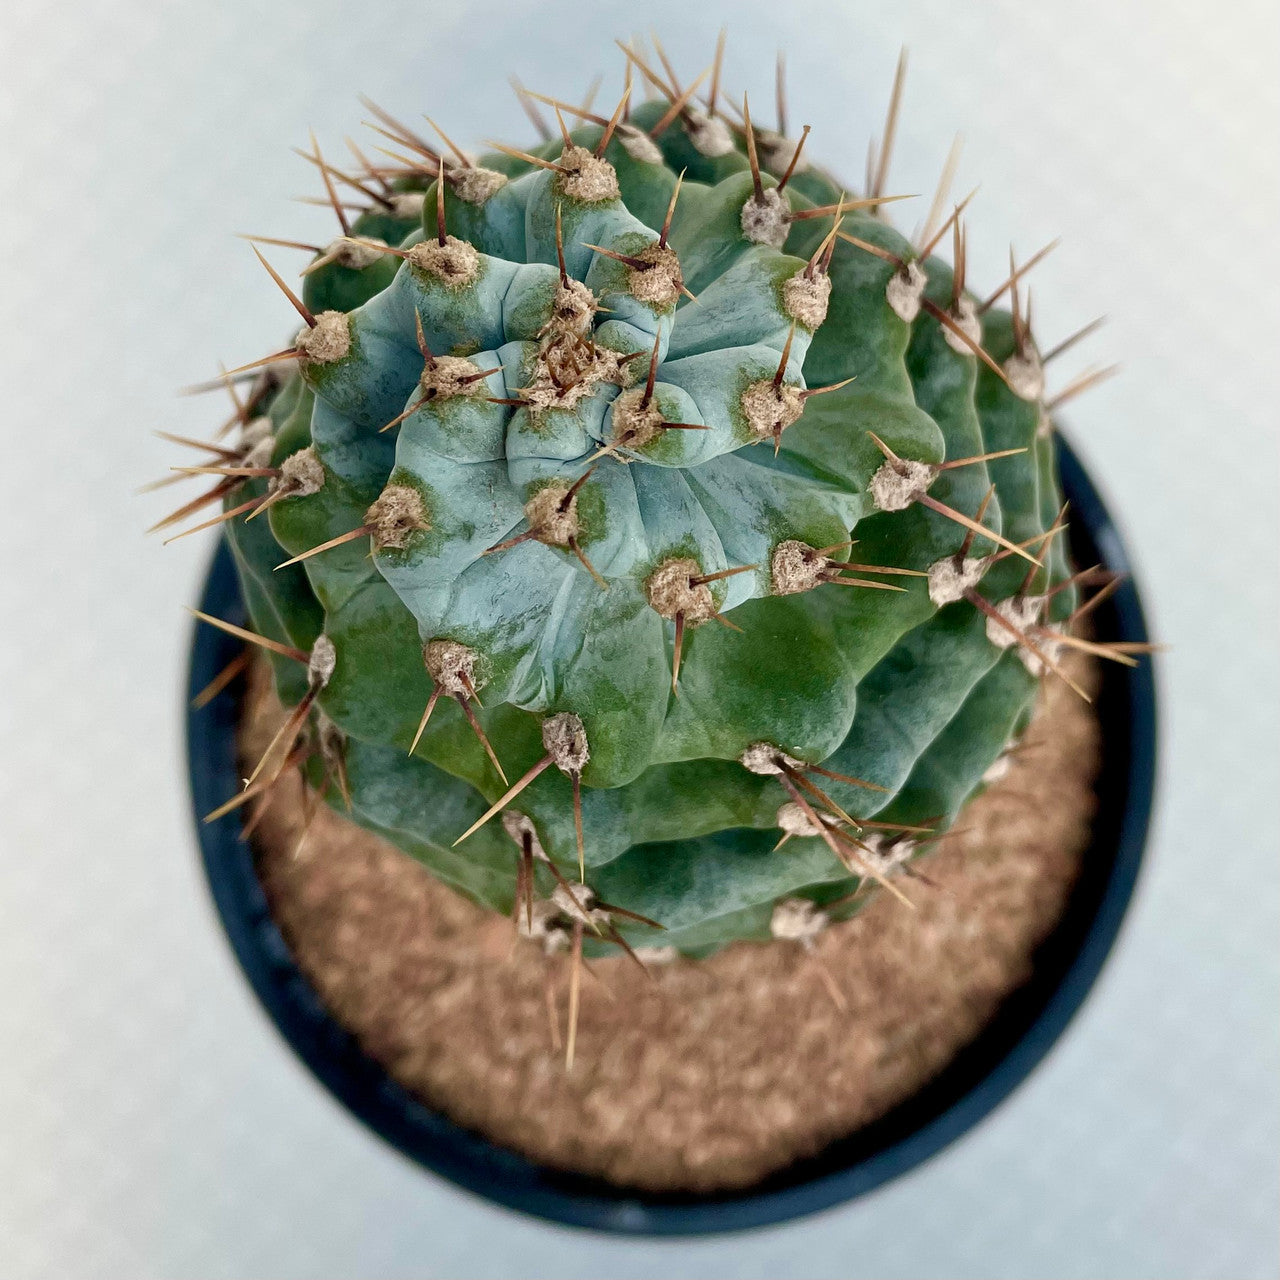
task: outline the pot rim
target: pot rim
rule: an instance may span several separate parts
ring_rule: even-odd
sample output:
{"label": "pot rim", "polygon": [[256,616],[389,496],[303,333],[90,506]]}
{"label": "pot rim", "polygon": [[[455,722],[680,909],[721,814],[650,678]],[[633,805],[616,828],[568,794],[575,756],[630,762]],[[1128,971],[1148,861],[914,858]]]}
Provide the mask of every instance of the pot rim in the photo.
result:
{"label": "pot rim", "polygon": [[[747,1189],[708,1194],[646,1192],[616,1187],[596,1178],[550,1169],[458,1125],[405,1090],[338,1025],[297,965],[273,917],[234,811],[211,825],[199,820],[238,787],[235,752],[238,700],[230,689],[186,716],[188,765],[200,854],[216,910],[234,953],[263,1010],[295,1053],[339,1102],[401,1153],[459,1187],[500,1205],[558,1224],[631,1236],[694,1236],[775,1225],[850,1201],[913,1169],[979,1123],[1022,1082],[1053,1047],[1084,1002],[1114,944],[1138,879],[1153,808],[1157,741],[1156,683],[1150,659],[1133,669],[1107,663],[1096,706],[1102,728],[1103,760],[1097,786],[1098,807],[1082,872],[1061,920],[1037,952],[1035,972],[1027,984],[1007,998],[989,1024],[938,1076],[879,1120]],[[1078,457],[1059,433],[1056,440],[1062,488],[1073,515],[1070,532],[1076,563],[1099,564],[1128,576],[1097,614],[1101,630],[1139,642],[1149,639],[1140,595],[1117,526]],[[220,540],[202,591],[201,610],[239,623],[245,609],[226,540]],[[238,652],[236,640],[215,628],[195,626],[187,688],[191,698]]]}

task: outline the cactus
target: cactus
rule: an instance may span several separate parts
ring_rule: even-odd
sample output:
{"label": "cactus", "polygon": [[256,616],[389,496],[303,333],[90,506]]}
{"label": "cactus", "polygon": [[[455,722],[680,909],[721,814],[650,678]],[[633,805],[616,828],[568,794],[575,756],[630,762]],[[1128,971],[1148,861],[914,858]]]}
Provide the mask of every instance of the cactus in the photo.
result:
{"label": "cactus", "polygon": [[[236,406],[237,442],[210,444],[213,487],[163,525],[216,502],[239,569],[256,642],[268,648],[289,720],[229,812],[299,765],[326,800],[544,943],[709,952],[737,939],[799,939],[857,910],[877,886],[906,898],[900,881],[1019,738],[1038,687],[1069,645],[1130,662],[1133,646],[1098,646],[1070,635],[1083,588],[1103,580],[1068,566],[1042,360],[1022,297],[1022,265],[984,302],[967,288],[963,203],[944,219],[945,188],[914,241],[888,223],[887,140],[860,198],[808,160],[804,140],[754,126],[720,91],[719,55],[704,100],[627,49],[628,90],[609,117],[533,95],[559,127],[527,151],[501,147],[473,160],[441,133],[440,147],[371,105],[398,162],[347,173],[310,150],[341,228],[331,246],[316,246],[299,295],[267,267],[304,322],[291,347],[226,376],[254,380]],[[632,73],[652,92],[633,105]]]}

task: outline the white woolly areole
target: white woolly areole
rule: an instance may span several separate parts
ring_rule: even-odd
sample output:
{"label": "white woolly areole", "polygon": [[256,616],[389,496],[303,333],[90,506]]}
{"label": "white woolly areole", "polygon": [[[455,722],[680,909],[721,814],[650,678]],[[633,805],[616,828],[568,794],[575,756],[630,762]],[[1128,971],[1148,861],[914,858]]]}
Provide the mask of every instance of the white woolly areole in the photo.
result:
{"label": "white woolly areole", "polygon": [[271,487],[272,493],[282,493],[291,497],[311,496],[323,488],[325,481],[324,469],[313,447],[308,446],[286,457],[281,464],[280,474]]}
{"label": "white woolly areole", "polygon": [[616,172],[609,162],[596,156],[589,150],[580,146],[570,146],[565,148],[556,162],[570,172],[559,176],[563,192],[567,197],[585,203],[598,203],[617,200],[620,195]]}
{"label": "white woolly areole", "polygon": [[786,835],[794,837],[808,837],[817,836],[822,833],[822,827],[797,803],[789,801],[779,807],[776,816],[776,824]]}
{"label": "white woolly areole", "polygon": [[878,859],[882,853],[887,839],[881,832],[871,832],[863,835],[859,838],[858,854],[870,863],[874,859]]}
{"label": "white woolly areole", "polygon": [[1010,752],[1005,749],[982,774],[982,783],[991,784],[1002,780],[1010,773],[1013,761]]}
{"label": "white woolly areole", "polygon": [[977,313],[975,303],[971,298],[962,295],[955,307],[950,311],[950,317],[956,325],[970,340],[970,345],[948,326],[943,325],[943,335],[946,342],[953,350],[962,355],[974,355],[974,346],[979,344],[982,331],[981,320]]}
{"label": "white woolly areole", "polygon": [[[994,605],[996,612],[1024,634],[1037,623],[1044,604],[1044,597],[1036,595],[1011,597]],[[988,616],[986,623],[986,633],[988,641],[1001,650],[1006,649],[1019,642],[1013,632],[999,623],[996,619]]]}
{"label": "white woolly areole", "polygon": [[315,326],[305,326],[297,335],[295,346],[300,358],[307,362],[319,364],[334,363],[347,355],[351,344],[351,337],[348,314],[330,309],[315,316]]}
{"label": "white woolly areole", "polygon": [[571,712],[560,712],[548,717],[542,722],[541,731],[544,746],[556,767],[566,774],[580,773],[591,758],[584,726],[579,716]]}
{"label": "white woolly areole", "polygon": [[334,771],[339,771],[343,768],[347,738],[345,734],[321,707],[315,708],[317,739],[323,762]]}
{"label": "white woolly areole", "polygon": [[740,405],[750,431],[760,439],[774,438],[800,418],[804,410],[803,388],[785,382],[776,387],[771,379],[764,379],[751,385],[742,393]]}
{"label": "white woolly areole", "polygon": [[895,271],[886,285],[886,300],[893,311],[906,323],[912,323],[919,314],[922,296],[927,283],[927,276],[918,262],[909,261]]}
{"label": "white woolly areole", "polygon": [[631,295],[640,301],[658,310],[667,310],[674,307],[680,296],[683,285],[683,277],[678,257],[673,248],[656,243],[631,256],[646,265],[642,268],[628,267],[627,283]]}
{"label": "white woolly areole", "polygon": [[817,554],[814,548],[799,540],[785,540],[777,545],[771,558],[771,584],[773,595],[793,594],[812,590],[829,579],[826,572],[829,562],[827,558]]}
{"label": "white woolly areole", "polygon": [[739,758],[741,764],[751,773],[764,776],[775,776],[783,773],[783,765],[797,770],[803,767],[803,762],[787,754],[771,743],[765,742],[758,742],[747,747]]}
{"label": "white woolly areole", "polygon": [[461,289],[473,283],[479,272],[480,256],[477,250],[469,243],[447,234],[443,245],[433,236],[412,246],[409,250],[409,261],[412,267],[434,276],[450,289]]}
{"label": "white woolly areole", "polygon": [[362,237],[361,243],[342,237],[328,244],[322,255],[342,267],[355,270],[363,270],[379,260],[383,255],[376,246],[386,247],[386,241],[375,237]]}
{"label": "white woolly areole", "polygon": [[518,936],[541,944],[546,955],[552,955],[565,951],[571,946],[563,911],[554,901],[540,899],[533,903],[531,912],[524,909],[519,911],[516,921]]}
{"label": "white woolly areole", "polygon": [[770,919],[770,932],[774,939],[798,942],[807,948],[812,947],[816,939],[830,922],[829,916],[808,899],[796,898],[784,898],[775,903]]}
{"label": "white woolly areole", "polygon": [[661,434],[663,417],[655,398],[644,406],[644,388],[636,387],[620,393],[611,404],[609,412],[612,429],[612,444],[637,449],[647,445]]}
{"label": "white woolly areole", "polygon": [[417,220],[421,218],[425,203],[425,192],[406,192],[394,194],[389,197],[391,204],[390,212],[394,218],[405,220]]}
{"label": "white woolly areole", "polygon": [[829,274],[815,272],[811,277],[804,274],[806,269],[802,269],[784,283],[782,293],[783,306],[786,314],[804,328],[811,332],[816,330],[826,318],[832,285]]}
{"label": "white woolly areole", "polygon": [[526,815],[514,810],[509,809],[502,812],[501,821],[505,833],[522,849],[528,839],[531,856],[538,861],[549,862],[548,856],[543,848],[532,820]]}
{"label": "white woolly areole", "polygon": [[[778,177],[782,177],[795,154],[797,144],[795,140],[788,138],[775,130],[757,130],[755,140],[758,157],[762,168]],[[808,170],[810,166],[802,155],[792,173],[802,173]]]}
{"label": "white woolly areole", "polygon": [[553,302],[551,328],[584,335],[591,329],[594,315],[599,308],[595,295],[583,282],[570,278],[567,285],[558,285]]}
{"label": "white woolly areole", "polygon": [[317,637],[312,646],[308,663],[308,674],[310,686],[314,689],[322,689],[326,687],[336,667],[337,654],[334,644],[323,632]]}
{"label": "white woolly areole", "polygon": [[1038,353],[1028,345],[1026,349],[1014,352],[1004,363],[1003,368],[1009,387],[1019,398],[1029,401],[1038,400],[1044,391],[1044,379],[1043,368]]}
{"label": "white woolly areole", "polygon": [[421,495],[417,489],[408,485],[393,484],[386,487],[365,512],[365,520],[377,550],[391,549],[401,550],[406,548],[417,533],[429,530],[430,524]]}
{"label": "white woolly areole", "polygon": [[247,451],[265,440],[272,440],[274,435],[274,425],[271,419],[264,414],[251,419],[240,427],[237,438],[237,445],[240,450]]}
{"label": "white woolly areole", "polygon": [[596,345],[594,357],[584,366],[582,362],[586,354],[581,347],[564,340],[563,327],[561,332],[543,347],[539,353],[531,381],[520,389],[520,397],[532,411],[549,408],[571,409],[584,399],[594,394],[596,387],[604,381],[623,386],[629,381],[629,366],[620,365],[618,353],[604,346]]}
{"label": "white woolly areole", "polygon": [[579,531],[579,523],[577,515],[577,494],[565,501],[570,491],[570,486],[558,482],[545,485],[527,501],[524,508],[527,521],[534,536],[537,540],[549,545],[567,546],[571,538],[576,537]]}
{"label": "white woolly areole", "polygon": [[[1041,653],[1055,663],[1060,661],[1066,648],[1056,637],[1062,633],[1060,627],[1050,624],[1039,628],[1035,637],[1035,642]],[[1044,674],[1046,667],[1042,659],[1024,646],[1018,649],[1020,659],[1030,674],[1038,678]]]}
{"label": "white woolly areole", "polygon": [[419,390],[433,399],[440,399],[463,395],[477,396],[485,393],[484,379],[473,378],[482,370],[469,358],[442,355],[427,361],[419,378]]}
{"label": "white woolly areole", "polygon": [[900,459],[896,461],[886,460],[871,478],[869,489],[876,508],[881,511],[892,512],[904,510],[925,495],[937,474],[937,468],[931,464],[909,459]]}
{"label": "white woolly areole", "polygon": [[982,782],[991,783],[999,781],[1008,775],[1011,770],[1020,740],[1019,736],[1010,736],[1006,741],[999,755],[982,775]]}
{"label": "white woolly areole", "polygon": [[928,567],[928,593],[931,601],[939,607],[954,603],[964,598],[966,592],[977,585],[988,567],[988,560],[984,557],[965,557],[962,563],[955,555],[942,558]]}
{"label": "white woolly areole", "polygon": [[640,947],[633,948],[637,957],[647,966],[654,965],[668,965],[678,962],[681,957],[678,948],[672,945]]}
{"label": "white woolly areole", "polygon": [[257,441],[243,456],[239,464],[248,467],[270,467],[274,448],[274,439],[265,438]]}
{"label": "white woolly areole", "polygon": [[734,148],[733,135],[726,123],[719,118],[710,116],[695,108],[689,106],[684,113],[685,132],[690,142],[700,154],[712,158],[729,154]]}
{"label": "white woolly areole", "polygon": [[873,833],[862,838],[861,844],[857,849],[857,856],[880,875],[886,877],[901,869],[914,853],[917,846],[914,840],[901,840],[891,843],[887,842],[883,834]]}
{"label": "white woolly areole", "polygon": [[695,585],[690,580],[702,572],[696,560],[688,557],[666,559],[649,577],[644,584],[649,605],[662,617],[673,620],[677,615],[683,615],[686,625],[696,626],[714,616],[717,610],[709,587],[706,583]]}
{"label": "white woolly areole", "polygon": [[753,195],[743,205],[740,221],[744,237],[752,243],[763,244],[776,249],[781,249],[787,238],[790,222],[790,210],[788,204],[776,188],[765,189],[759,201]]}
{"label": "white woolly areole", "polygon": [[559,881],[553,891],[551,900],[563,914],[574,920],[589,926],[597,924],[606,925],[610,923],[610,916],[608,911],[596,907],[597,898],[595,893],[587,884]]}
{"label": "white woolly areole", "polygon": [[482,688],[485,682],[476,670],[479,656],[474,650],[458,642],[444,639],[432,639],[423,648],[424,664],[429,675],[436,686],[449,695],[468,695],[473,691]]}
{"label": "white woolly areole", "polygon": [[450,177],[452,189],[458,198],[469,204],[482,205],[507,184],[509,180],[507,176],[497,171],[478,166],[452,170]]}
{"label": "white woolly areole", "polygon": [[658,146],[647,133],[632,125],[623,123],[617,126],[614,136],[622,147],[630,157],[640,163],[659,164],[663,163],[663,154]]}

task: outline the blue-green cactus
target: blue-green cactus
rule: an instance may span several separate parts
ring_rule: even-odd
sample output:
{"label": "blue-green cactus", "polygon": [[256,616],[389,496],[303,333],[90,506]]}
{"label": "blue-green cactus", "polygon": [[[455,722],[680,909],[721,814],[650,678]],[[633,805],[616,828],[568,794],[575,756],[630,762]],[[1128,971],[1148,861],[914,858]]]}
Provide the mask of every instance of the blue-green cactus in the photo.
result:
{"label": "blue-green cactus", "polygon": [[[279,693],[297,711],[246,796],[301,759],[328,799],[477,901],[535,924],[703,953],[736,939],[796,936],[855,908],[942,832],[1028,720],[1039,675],[1056,667],[1079,583],[1067,566],[1040,358],[1011,280],[1012,311],[980,306],[966,289],[960,209],[930,240],[955,242],[951,265],[892,230],[879,187],[857,200],[777,132],[758,131],[656,75],[631,54],[660,97],[606,119],[578,111],[578,127],[525,153],[443,154],[384,114],[381,121],[413,163],[343,175],[315,152],[344,234],[315,258],[293,303],[306,321],[291,348],[264,366],[242,415],[242,446],[219,455],[217,488],[254,627],[273,647]],[[358,189],[369,209],[348,222],[334,184]]]}

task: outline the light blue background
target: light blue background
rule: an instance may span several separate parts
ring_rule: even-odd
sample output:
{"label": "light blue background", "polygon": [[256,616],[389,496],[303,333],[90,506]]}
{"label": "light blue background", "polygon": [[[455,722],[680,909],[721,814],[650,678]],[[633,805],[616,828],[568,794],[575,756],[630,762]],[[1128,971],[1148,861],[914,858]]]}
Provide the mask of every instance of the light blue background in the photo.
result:
{"label": "light blue background", "polygon": [[[1275,1275],[1277,1212],[1277,471],[1277,21],[1271,0],[1213,4],[1176,0],[843,4],[335,3],[8,0],[0,20],[0,360],[5,450],[0,472],[5,625],[0,643],[0,1272],[9,1277],[856,1277],[1262,1277]],[[418,1173],[345,1116],[284,1051],[235,970],[197,875],[182,779],[179,688],[188,635],[179,604],[192,599],[209,547],[194,539],[163,550],[140,532],[164,507],[128,491],[173,461],[151,427],[205,434],[222,404],[174,399],[173,388],[278,345],[292,317],[234,232],[326,236],[325,216],[286,199],[318,185],[290,150],[312,125],[330,151],[359,127],[358,90],[408,117],[427,109],[462,139],[527,136],[504,75],[573,98],[602,64],[616,94],[621,60],[609,39],[654,21],[687,76],[701,69],[722,20],[731,23],[727,85],[750,88],[767,118],[775,47],[789,50],[794,122],[813,122],[812,154],[858,180],[902,40],[913,55],[892,189],[928,193],[955,129],[969,142],[957,189],[983,181],[970,221],[973,280],[998,281],[1011,236],[1024,255],[1061,232],[1066,243],[1034,278],[1039,330],[1050,343],[1105,309],[1113,322],[1091,349],[1127,371],[1072,409],[1073,437],[1123,515],[1159,634],[1174,646],[1162,663],[1165,770],[1152,859],[1117,953],[1069,1037],[1009,1104],[940,1159],[860,1204],[750,1237],[685,1244],[623,1243],[550,1229],[491,1210]]]}

